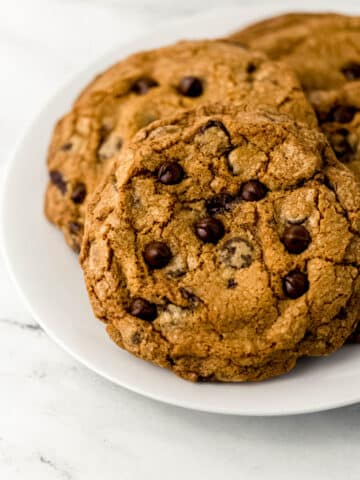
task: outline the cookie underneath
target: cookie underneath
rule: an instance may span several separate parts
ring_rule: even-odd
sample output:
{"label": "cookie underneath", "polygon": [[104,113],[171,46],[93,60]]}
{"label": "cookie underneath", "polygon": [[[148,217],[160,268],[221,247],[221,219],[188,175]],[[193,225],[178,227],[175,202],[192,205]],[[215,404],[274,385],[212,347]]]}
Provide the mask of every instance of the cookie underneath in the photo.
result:
{"label": "cookie underneath", "polygon": [[99,76],[83,91],[70,112],[57,123],[49,149],[48,160],[49,180],[45,201],[46,217],[62,231],[68,244],[78,253],[82,241],[85,211],[88,200],[101,179],[112,167],[113,163],[118,161],[121,151],[136,132],[152,122],[182,110],[215,101],[240,102],[245,100],[254,105],[269,105],[280,112],[288,113],[297,119],[316,126],[316,118],[293,73],[288,67],[268,59],[262,54],[218,41],[189,41],[133,55],[113,66]]}
{"label": "cookie underneath", "polygon": [[351,169],[360,182],[360,49],[360,17],[332,14],[312,14],[296,13],[277,16],[255,24],[235,33],[229,37],[229,41],[265,52],[271,59],[285,61],[296,73],[310,101],[316,110],[321,127],[331,144],[338,159]]}

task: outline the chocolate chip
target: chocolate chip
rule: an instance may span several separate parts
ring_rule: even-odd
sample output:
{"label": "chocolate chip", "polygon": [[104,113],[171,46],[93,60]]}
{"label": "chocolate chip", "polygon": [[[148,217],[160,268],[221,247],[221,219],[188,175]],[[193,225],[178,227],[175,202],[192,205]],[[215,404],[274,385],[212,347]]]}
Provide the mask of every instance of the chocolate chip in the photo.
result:
{"label": "chocolate chip", "polygon": [[225,243],[220,254],[220,258],[222,262],[229,267],[237,269],[245,268],[251,265],[253,256],[253,248],[248,241],[240,237],[236,237],[231,239]]}
{"label": "chocolate chip", "polygon": [[178,269],[173,269],[175,270],[171,270],[167,271],[167,276],[171,278],[179,278],[185,275],[186,274],[186,270]]}
{"label": "chocolate chip", "polygon": [[315,105],[314,107],[318,122],[321,124],[330,121],[332,121],[332,119],[329,113],[329,112],[321,110]]}
{"label": "chocolate chip", "polygon": [[231,203],[233,202],[234,198],[229,194],[224,192],[214,196],[207,200],[206,201],[206,208],[209,214],[214,215],[212,214],[222,213],[231,209]]}
{"label": "chocolate chip", "polygon": [[199,134],[204,134],[208,129],[213,128],[217,128],[221,130],[230,138],[230,135],[223,123],[218,120],[213,120],[213,119],[208,121],[203,125],[201,126],[199,130]]}
{"label": "chocolate chip", "polygon": [[97,155],[100,160],[106,160],[110,158],[116,154],[117,152],[121,150],[123,144],[123,140],[116,134],[115,134],[108,136],[101,144],[98,149]]}
{"label": "chocolate chip", "polygon": [[60,150],[64,151],[68,151],[72,149],[73,144],[70,142],[63,144],[60,148]]}
{"label": "chocolate chip", "polygon": [[157,82],[151,78],[147,77],[142,77],[144,78],[139,78],[132,86],[132,91],[139,95],[143,95],[147,93],[151,87],[152,88],[158,86]]}
{"label": "chocolate chip", "polygon": [[346,319],[347,317],[347,312],[345,308],[343,307],[341,307],[337,316],[338,318],[342,319]]}
{"label": "chocolate chip", "polygon": [[157,308],[155,304],[151,303],[146,300],[142,298],[134,298],[131,303],[129,313],[134,316],[147,321],[151,322],[156,319],[157,313]]}
{"label": "chocolate chip", "polygon": [[185,288],[184,287],[180,287],[180,292],[183,298],[189,301],[190,302],[195,303],[199,302],[199,298],[196,295]]}
{"label": "chocolate chip", "polygon": [[309,245],[311,241],[310,235],[306,228],[300,225],[293,225],[285,228],[282,238],[282,241],[286,248],[288,252],[298,254],[306,250]]}
{"label": "chocolate chip", "polygon": [[169,355],[168,354],[167,359],[168,361],[171,366],[174,366],[176,363],[174,359]]}
{"label": "chocolate chip", "polygon": [[357,111],[356,107],[340,105],[335,107],[330,111],[327,120],[339,123],[350,123],[353,119]]}
{"label": "chocolate chip", "polygon": [[349,132],[345,129],[340,129],[331,134],[329,139],[332,147],[338,159],[342,161],[342,162],[346,162],[350,160],[352,155],[355,153],[353,148],[349,142],[348,138]]}
{"label": "chocolate chip", "polygon": [[220,221],[212,217],[208,217],[201,220],[194,225],[195,231],[198,238],[204,242],[209,243],[217,243],[217,241],[223,237],[224,233],[224,229],[223,225]]}
{"label": "chocolate chip", "polygon": [[267,193],[267,189],[265,185],[260,182],[256,180],[251,180],[242,184],[239,193],[242,200],[249,201],[258,201],[265,197]]}
{"label": "chocolate chip", "polygon": [[257,68],[255,64],[251,62],[247,66],[247,73],[250,74],[254,73],[255,72]]}
{"label": "chocolate chip", "polygon": [[184,171],[182,167],[179,163],[175,162],[164,162],[160,167],[158,171],[158,178],[160,182],[166,185],[171,185],[180,183],[184,176]]}
{"label": "chocolate chip", "polygon": [[85,184],[80,182],[81,183],[76,184],[73,190],[71,197],[72,201],[76,204],[80,204],[83,203],[87,193]]}
{"label": "chocolate chip", "polygon": [[233,279],[229,279],[227,283],[227,288],[230,289],[236,288],[237,284],[237,282]]}
{"label": "chocolate chip", "polygon": [[82,225],[77,222],[70,221],[68,225],[70,233],[76,235],[82,230]]}
{"label": "chocolate chip", "polygon": [[345,77],[350,81],[360,79],[360,64],[355,62],[351,63],[350,63],[344,67],[341,70]]}
{"label": "chocolate chip", "polygon": [[347,340],[346,343],[349,344],[360,344],[360,333],[357,329]]}
{"label": "chocolate chip", "polygon": [[[360,344],[360,326],[358,325],[355,330],[347,340],[346,343],[349,344]],[[343,319],[347,318],[346,311],[344,311],[344,315],[343,316],[341,311],[340,310],[338,317]],[[346,310],[342,308],[341,310]]]}
{"label": "chocolate chip", "polygon": [[131,342],[135,345],[139,345],[141,342],[141,334],[139,332],[135,332],[132,336],[131,338]]}
{"label": "chocolate chip", "polygon": [[67,185],[64,179],[62,174],[58,171],[53,170],[55,171],[50,171],[49,174],[51,182],[59,189],[62,194],[66,193],[67,187]]}
{"label": "chocolate chip", "polygon": [[153,268],[162,268],[166,266],[169,262],[172,256],[171,252],[169,248],[164,242],[154,241],[147,244],[144,249],[143,254],[144,259],[147,264]]}
{"label": "chocolate chip", "polygon": [[185,96],[190,97],[196,97],[200,96],[203,92],[203,87],[202,82],[199,78],[192,76],[186,76],[181,79],[178,88],[179,93]]}
{"label": "chocolate chip", "polygon": [[102,124],[99,129],[99,143],[101,143],[107,138],[111,131],[111,127],[110,126],[106,124]]}
{"label": "chocolate chip", "polygon": [[286,275],[286,276],[283,280],[283,289],[285,294],[290,298],[294,299],[298,298],[304,294],[308,290],[309,286],[307,275],[299,271],[295,270]]}

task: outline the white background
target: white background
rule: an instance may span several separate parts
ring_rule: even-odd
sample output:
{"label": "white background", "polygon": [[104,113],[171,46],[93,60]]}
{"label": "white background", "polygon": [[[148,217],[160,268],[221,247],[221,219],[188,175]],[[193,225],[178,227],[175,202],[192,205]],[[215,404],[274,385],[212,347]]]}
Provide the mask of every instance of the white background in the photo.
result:
{"label": "white background", "polygon": [[[36,325],[22,305],[7,275],[0,256],[0,480],[44,480],[181,479],[186,476],[191,479],[292,480],[303,479],[326,480],[358,480],[360,476],[360,406],[300,417],[268,418],[227,417],[193,412],[171,407],[143,398],[112,385],[84,368],[53,344]],[[181,0],[0,0],[0,175],[17,138],[51,94],[72,74],[119,42],[125,42],[167,20],[184,16],[217,6],[240,5],[241,1]]]}

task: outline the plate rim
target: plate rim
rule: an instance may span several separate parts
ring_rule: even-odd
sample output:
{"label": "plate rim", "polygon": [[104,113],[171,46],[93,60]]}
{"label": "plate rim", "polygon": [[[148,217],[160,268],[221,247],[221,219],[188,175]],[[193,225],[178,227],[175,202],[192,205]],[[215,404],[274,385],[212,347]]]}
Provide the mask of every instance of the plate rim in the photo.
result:
{"label": "plate rim", "polygon": [[[112,55],[115,51],[119,52],[119,59],[128,55],[127,51],[142,41],[145,42],[153,33],[147,30],[144,34],[136,36],[132,41],[117,45],[87,64],[71,75],[44,101],[36,114],[32,117],[23,130],[2,169],[3,173],[3,178],[0,185],[1,189],[0,208],[0,248],[3,255],[5,266],[14,285],[22,301],[31,315],[51,339],[62,349],[77,361],[100,376],[121,387],[151,399],[175,406],[204,412],[231,415],[254,416],[276,416],[308,414],[347,406],[360,402],[360,392],[352,397],[340,401],[332,402],[328,400],[316,405],[308,405],[301,408],[285,408],[284,411],[279,409],[258,410],[249,408],[232,410],[228,408],[212,408],[199,404],[195,400],[168,398],[164,395],[157,395],[133,384],[122,382],[74,350],[63,341],[41,317],[36,308],[31,302],[21,285],[15,271],[15,266],[11,259],[7,245],[8,240],[6,234],[6,195],[9,184],[17,164],[17,158],[25,141],[34,125],[38,122],[56,99],[69,89],[70,85],[86,74],[94,71],[94,67]],[[230,12],[253,11],[264,11],[261,4],[249,6],[238,6],[213,9],[205,15],[203,12],[192,16],[161,23],[157,31],[157,35],[168,32],[174,26],[178,27],[180,23],[195,23],[201,19],[214,17],[218,15],[224,16]],[[314,1],[307,0],[300,3],[302,11],[325,9],[329,12],[329,1],[318,0]],[[275,15],[279,11],[297,11],[296,4],[290,4],[288,8],[279,2],[272,2],[267,5],[267,10],[272,9]],[[341,12],[345,9],[356,11],[360,13],[360,5],[356,6],[347,0],[341,4]],[[258,18],[267,17],[268,12]]]}

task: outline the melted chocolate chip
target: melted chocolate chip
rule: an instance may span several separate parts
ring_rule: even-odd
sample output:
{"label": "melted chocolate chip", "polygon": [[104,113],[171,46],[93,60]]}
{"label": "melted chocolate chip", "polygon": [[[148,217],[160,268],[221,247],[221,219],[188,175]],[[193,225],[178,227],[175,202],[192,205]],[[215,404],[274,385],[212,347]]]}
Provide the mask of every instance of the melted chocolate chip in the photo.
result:
{"label": "melted chocolate chip", "polygon": [[72,201],[76,204],[80,204],[83,203],[87,193],[85,184],[80,182],[81,183],[76,184],[73,190],[71,197]]}
{"label": "melted chocolate chip", "polygon": [[314,106],[317,119],[320,125],[321,124],[332,120],[329,112],[320,110],[320,109],[315,106]]}
{"label": "melted chocolate chip", "polygon": [[213,120],[213,119],[208,121],[203,125],[201,126],[199,130],[199,134],[204,134],[208,129],[213,128],[218,128],[221,130],[230,138],[230,135],[223,123],[218,120]]}
{"label": "melted chocolate chip", "polygon": [[111,127],[110,126],[106,124],[102,124],[100,127],[98,132],[99,136],[99,143],[102,143],[109,135],[111,131]]}
{"label": "melted chocolate chip", "polygon": [[171,366],[174,366],[176,363],[174,359],[169,355],[167,356],[167,360]]}
{"label": "melted chocolate chip", "polygon": [[161,165],[158,171],[158,178],[160,182],[166,185],[172,185],[180,183],[184,176],[184,171],[182,167],[179,163],[175,162],[166,162]]}
{"label": "melted chocolate chip", "polygon": [[223,225],[220,221],[212,217],[208,217],[201,220],[194,225],[196,236],[201,240],[206,243],[217,243],[217,241],[223,237],[224,233],[224,229]]}
{"label": "melted chocolate chip", "polygon": [[139,345],[141,342],[141,334],[139,332],[135,332],[132,336],[131,338],[131,342],[135,345]]}
{"label": "melted chocolate chip", "polygon": [[227,288],[230,289],[236,288],[237,284],[237,282],[233,279],[229,279],[227,283]]}
{"label": "melted chocolate chip", "polygon": [[98,150],[97,155],[100,161],[101,160],[106,160],[110,158],[116,154],[117,152],[121,150],[123,144],[123,140],[117,135],[110,135],[100,144]]}
{"label": "melted chocolate chip", "polygon": [[356,107],[340,105],[335,107],[330,111],[327,120],[339,123],[350,123],[353,119],[357,111]]}
{"label": "melted chocolate chip", "polygon": [[196,295],[185,288],[181,286],[180,291],[182,297],[190,302],[194,303],[199,302],[199,298]]}
{"label": "melted chocolate chip", "polygon": [[309,283],[307,275],[299,271],[295,270],[286,275],[286,276],[283,280],[283,288],[285,295],[292,299],[298,298],[304,294],[309,288]]}
{"label": "melted chocolate chip", "polygon": [[251,62],[247,65],[247,73],[250,74],[251,74],[255,72],[257,68],[255,64]]}
{"label": "melted chocolate chip", "polygon": [[167,271],[167,276],[171,278],[179,278],[185,275],[186,274],[186,270],[180,269],[173,269],[175,270],[171,270]]}
{"label": "melted chocolate chip", "polygon": [[254,253],[252,245],[246,240],[240,237],[236,237],[227,241],[222,248],[220,254],[220,258],[223,263],[228,267],[239,269],[245,268],[251,265],[253,258]]}
{"label": "melted chocolate chip", "polygon": [[338,318],[342,319],[346,319],[347,317],[347,312],[345,308],[343,307],[341,307],[339,312],[337,316]]}
{"label": "melted chocolate chip", "polygon": [[68,151],[72,149],[73,144],[70,142],[63,144],[60,148],[60,150],[64,151]]}
{"label": "melted chocolate chip", "polygon": [[357,329],[347,340],[346,343],[349,344],[360,344],[360,333]]}
{"label": "melted chocolate chip", "polygon": [[203,94],[203,86],[202,82],[199,78],[192,76],[186,76],[181,79],[178,87],[178,91],[181,95],[189,97],[197,97]]}
{"label": "melted chocolate chip", "polygon": [[82,230],[82,225],[77,222],[71,221],[70,221],[68,225],[70,233],[76,235]]}
{"label": "melted chocolate chip", "polygon": [[306,228],[300,225],[292,225],[285,228],[282,238],[282,241],[286,248],[288,252],[298,254],[306,250],[309,245],[311,241],[310,235]]}
{"label": "melted chocolate chip", "polygon": [[137,80],[132,86],[132,91],[139,95],[143,95],[147,93],[151,87],[152,88],[158,86],[158,83],[154,80],[150,78],[146,77]]}
{"label": "melted chocolate chip", "polygon": [[53,170],[55,171],[50,171],[49,174],[51,182],[59,189],[61,193],[65,194],[67,189],[67,184],[62,175],[61,172],[57,171]]}
{"label": "melted chocolate chip", "polygon": [[360,79],[360,63],[352,62],[343,67],[341,71],[347,79],[347,80],[352,81],[359,79]]}
{"label": "melted chocolate chip", "polygon": [[155,304],[151,303],[146,300],[142,298],[134,298],[131,303],[129,313],[134,316],[147,321],[151,322],[156,319],[157,313],[157,308]]}
{"label": "melted chocolate chip", "polygon": [[231,203],[233,202],[234,198],[229,194],[224,192],[214,196],[207,200],[206,201],[206,206],[207,212],[211,215],[219,213],[222,213],[231,209]]}
{"label": "melted chocolate chip", "polygon": [[267,193],[267,189],[265,185],[260,182],[256,180],[250,180],[250,181],[243,183],[240,189],[239,194],[242,200],[249,201],[258,201],[265,197]]}
{"label": "melted chocolate chip", "polygon": [[161,268],[165,267],[169,262],[172,256],[171,252],[169,248],[164,242],[154,241],[147,244],[144,249],[143,254],[144,259],[146,263],[154,269]]}

